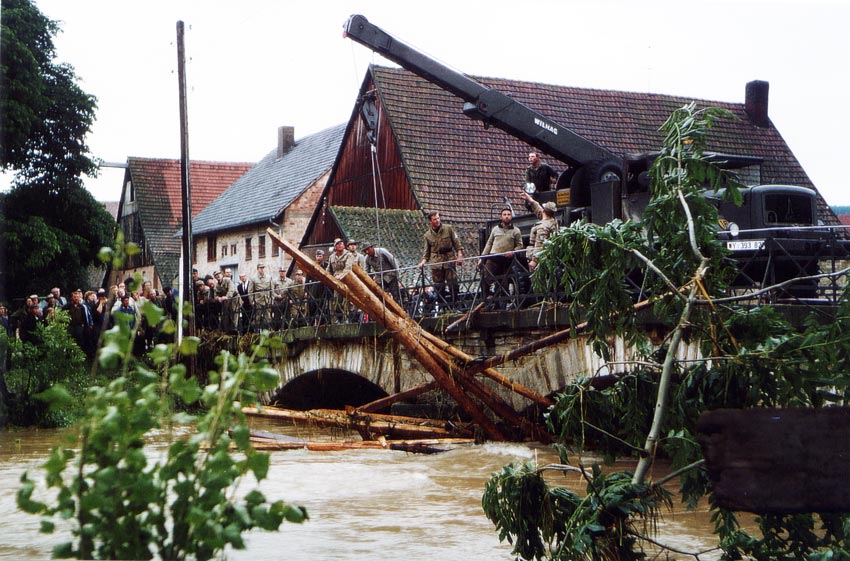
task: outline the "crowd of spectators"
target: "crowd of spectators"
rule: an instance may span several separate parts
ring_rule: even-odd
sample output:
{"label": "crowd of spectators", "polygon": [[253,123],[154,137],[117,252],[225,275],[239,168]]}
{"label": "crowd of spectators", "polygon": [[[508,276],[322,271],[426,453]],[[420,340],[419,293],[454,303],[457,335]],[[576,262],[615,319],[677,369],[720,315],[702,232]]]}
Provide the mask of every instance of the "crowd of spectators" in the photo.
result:
{"label": "crowd of spectators", "polygon": [[0,304],[0,323],[9,337],[16,337],[24,342],[36,345],[41,343],[38,327],[54,320],[57,310],[64,310],[69,317],[68,331],[88,357],[93,357],[103,331],[112,327],[118,321],[125,321],[128,328],[136,332],[134,351],[139,352],[152,348],[158,336],[158,326],[148,324],[140,309],[145,301],[152,301],[165,310],[166,314],[173,317],[175,308],[170,289],[162,292],[153,288],[150,282],[146,280],[139,291],[129,291],[123,282],[106,289],[88,290],[76,289],[71,292],[69,301],[62,294],[61,288],[55,286],[46,297],[33,294],[26,298],[19,309],[11,311],[4,305]]}

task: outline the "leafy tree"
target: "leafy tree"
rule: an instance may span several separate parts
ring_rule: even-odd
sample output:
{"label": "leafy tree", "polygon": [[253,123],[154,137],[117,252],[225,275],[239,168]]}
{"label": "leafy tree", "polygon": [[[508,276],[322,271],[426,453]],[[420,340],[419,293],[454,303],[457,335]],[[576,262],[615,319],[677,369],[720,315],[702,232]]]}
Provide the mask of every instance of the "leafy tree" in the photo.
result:
{"label": "leafy tree", "polygon": [[[56,520],[71,520],[72,539],[54,547],[54,557],[86,559],[130,559],[207,560],[221,554],[226,547],[245,548],[242,533],[253,528],[277,530],[284,520],[298,523],[307,519],[306,509],[279,501],[271,502],[257,489],[241,496],[234,494],[239,482],[248,474],[261,482],[268,474],[269,456],[250,447],[248,423],[240,407],[255,403],[259,392],[270,390],[280,382],[277,373],[263,357],[282,344],[265,333],[251,355],[234,356],[223,351],[217,360],[219,371],[210,373],[210,384],[202,388],[195,379],[187,378],[185,365],[174,362],[175,357],[195,354],[199,340],[187,337],[181,346],[160,344],[148,354],[146,362],[138,361],[132,355],[134,332],[125,321],[116,321],[116,327],[105,333],[105,343],[98,356],[99,364],[114,378],[104,387],[92,387],[88,398],[86,415],[76,442],[54,448],[44,467],[47,490],[37,489],[37,482],[24,473],[17,503],[23,511],[44,516],[41,528],[44,533],[56,532]],[[146,437],[153,430],[172,435],[165,457],[147,452]],[[149,301],[142,307],[147,320],[157,324],[164,312]],[[66,397],[61,386],[53,386],[50,397],[53,403],[62,403]],[[176,411],[190,406],[201,411],[196,415]],[[167,319],[163,328],[173,333],[174,323]],[[50,502],[37,501],[36,497],[53,494]]]}
{"label": "leafy tree", "polygon": [[[15,425],[65,426],[80,412],[85,392],[90,383],[85,355],[68,331],[69,315],[61,310],[57,310],[53,319],[45,325],[38,325],[36,334],[41,343],[36,345],[10,337],[0,329],[0,348],[11,357],[11,368],[4,375],[10,398],[7,402],[9,422]],[[42,397],[56,384],[63,384],[73,398],[66,407],[50,409]]]}
{"label": "leafy tree", "polygon": [[[565,389],[547,415],[547,425],[559,446],[562,465],[507,467],[490,478],[482,501],[486,514],[523,559],[581,560],[642,558],[644,546],[665,547],[652,538],[652,523],[667,500],[661,486],[672,478],[678,478],[683,499],[690,508],[707,496],[723,559],[850,559],[850,516],[831,513],[757,517],[760,535],[751,535],[742,529],[735,514],[716,506],[694,427],[701,412],[716,408],[815,407],[844,403],[850,382],[850,300],[844,297],[832,326],[809,320],[804,330],[795,329],[768,307],[747,308],[722,295],[732,272],[715,232],[717,211],[702,194],[705,188],[724,188],[727,197],[741,200],[734,177],[713,165],[703,154],[705,138],[716,119],[729,116],[716,108],[698,109],[692,104],[675,111],[662,128],[667,138],[651,170],[652,199],[642,224],[616,222],[602,227],[581,223],[563,229],[548,241],[535,274],[535,283],[559,283],[571,293],[570,313],[573,323],[588,321],[588,335],[595,349],[605,356],[610,335],[620,334],[645,353],[627,372],[579,380]],[[635,295],[626,277],[638,278],[649,294],[656,295],[654,313],[669,329],[659,349],[649,345],[631,310]],[[598,467],[569,466],[572,449],[597,449],[608,461],[625,454],[640,457],[635,473],[616,472],[603,475]],[[550,488],[541,475],[545,469],[579,470],[588,482],[585,497],[561,488]],[[650,467],[659,453],[670,458],[675,473],[656,481],[649,481]],[[681,345],[697,341],[706,360],[688,362],[677,359]],[[700,552],[686,552],[698,560]]]}
{"label": "leafy tree", "polygon": [[5,247],[0,247],[0,270],[5,277],[0,279],[0,291],[4,286],[8,295],[18,296],[28,291],[45,291],[62,279],[71,287],[81,286],[86,279],[85,270],[89,265],[97,265],[97,251],[111,243],[114,222],[106,211],[83,187],[82,176],[97,174],[97,164],[89,155],[85,139],[94,120],[96,99],[79,88],[73,67],[55,62],[54,36],[59,30],[58,24],[44,16],[30,0],[2,0],[0,35],[0,111],[3,122],[3,133],[0,137],[0,162],[2,169],[15,171],[12,192],[0,195],[0,236]]}

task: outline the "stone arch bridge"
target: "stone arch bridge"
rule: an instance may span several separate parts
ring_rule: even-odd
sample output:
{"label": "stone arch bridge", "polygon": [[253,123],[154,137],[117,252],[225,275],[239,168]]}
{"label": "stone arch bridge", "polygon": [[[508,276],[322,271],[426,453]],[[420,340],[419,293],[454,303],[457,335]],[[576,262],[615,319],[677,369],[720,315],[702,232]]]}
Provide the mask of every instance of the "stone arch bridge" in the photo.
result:
{"label": "stone arch bridge", "polygon": [[[374,323],[304,327],[283,332],[286,348],[276,364],[281,380],[279,387],[265,396],[264,401],[295,409],[340,408],[346,405],[356,406],[430,382],[431,376],[391,335]],[[566,327],[568,323],[565,315],[554,310],[545,316],[537,310],[521,310],[512,312],[482,313],[468,326],[441,336],[448,342],[472,356],[490,356],[506,353]],[[583,335],[543,349],[497,368],[500,373],[542,395],[554,394],[576,378],[609,371],[603,359],[594,353]],[[633,353],[621,339],[611,339],[611,359],[619,371],[626,370]],[[532,402],[492,382],[491,387],[517,411],[525,409]],[[422,326],[436,333],[441,333],[444,327],[436,319]]]}

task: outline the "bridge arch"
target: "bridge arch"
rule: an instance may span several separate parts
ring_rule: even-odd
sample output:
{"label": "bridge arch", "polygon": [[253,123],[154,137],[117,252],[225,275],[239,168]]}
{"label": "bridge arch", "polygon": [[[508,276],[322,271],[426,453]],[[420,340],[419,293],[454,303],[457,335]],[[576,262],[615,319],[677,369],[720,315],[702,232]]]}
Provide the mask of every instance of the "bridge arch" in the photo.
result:
{"label": "bridge arch", "polygon": [[270,404],[289,409],[304,411],[314,409],[342,409],[346,406],[359,406],[387,396],[388,394],[384,389],[361,375],[340,368],[319,368],[296,376],[282,386],[271,396]]}

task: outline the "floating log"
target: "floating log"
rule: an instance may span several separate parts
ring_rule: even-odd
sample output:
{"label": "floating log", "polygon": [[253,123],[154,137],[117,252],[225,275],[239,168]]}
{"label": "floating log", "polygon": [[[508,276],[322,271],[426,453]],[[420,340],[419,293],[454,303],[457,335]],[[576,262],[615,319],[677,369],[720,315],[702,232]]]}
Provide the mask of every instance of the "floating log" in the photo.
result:
{"label": "floating log", "polygon": [[279,451],[305,449],[312,451],[320,451],[367,450],[374,449],[403,451],[413,453],[433,454],[446,451],[451,448],[461,445],[475,444],[473,439],[451,438],[437,439],[382,440],[358,441],[350,441],[322,442],[318,441],[290,442],[271,439],[252,439],[252,445],[254,449],[264,451]]}
{"label": "floating log", "polygon": [[284,420],[294,423],[339,427],[360,432],[368,436],[382,435],[398,438],[430,438],[473,437],[472,432],[469,428],[453,425],[444,421],[387,415],[367,414],[355,411],[350,413],[338,410],[323,410],[297,411],[266,406],[261,409],[254,407],[246,407],[242,409],[245,415]]}

